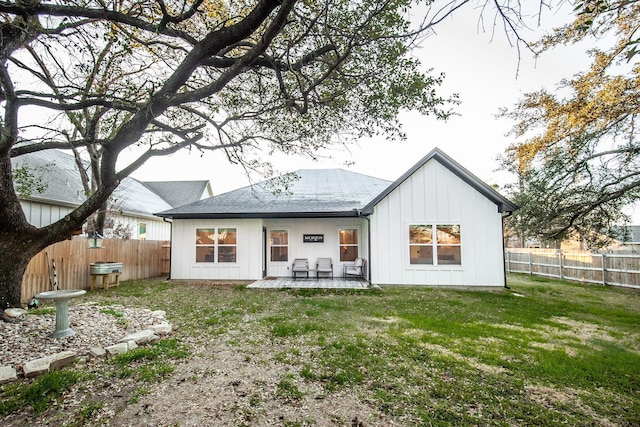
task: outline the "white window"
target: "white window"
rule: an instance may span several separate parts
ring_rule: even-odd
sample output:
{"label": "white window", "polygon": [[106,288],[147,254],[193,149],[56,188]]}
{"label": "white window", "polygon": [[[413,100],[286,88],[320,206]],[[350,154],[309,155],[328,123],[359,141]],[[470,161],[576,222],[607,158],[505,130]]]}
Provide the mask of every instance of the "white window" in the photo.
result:
{"label": "white window", "polygon": [[215,252],[216,230],[215,228],[198,228],[196,231],[196,262],[209,262],[213,263],[215,260]]}
{"label": "white window", "polygon": [[218,228],[218,263],[236,263],[237,245],[237,230],[234,228]]}
{"label": "white window", "polygon": [[409,226],[409,244],[410,264],[441,265],[461,265],[461,238],[460,225],[454,224],[413,224]]}
{"label": "white window", "polygon": [[139,223],[138,238],[140,240],[145,240],[146,238],[146,223]]}
{"label": "white window", "polygon": [[359,255],[359,238],[357,229],[340,229],[339,232],[340,254],[340,261],[354,261]]}
{"label": "white window", "polygon": [[273,262],[279,262],[288,261],[288,230],[271,230],[269,235],[270,253],[270,260]]}
{"label": "white window", "polygon": [[231,263],[236,262],[237,254],[237,230],[234,228],[196,228],[196,262],[204,262],[211,263],[215,262],[222,263]]}

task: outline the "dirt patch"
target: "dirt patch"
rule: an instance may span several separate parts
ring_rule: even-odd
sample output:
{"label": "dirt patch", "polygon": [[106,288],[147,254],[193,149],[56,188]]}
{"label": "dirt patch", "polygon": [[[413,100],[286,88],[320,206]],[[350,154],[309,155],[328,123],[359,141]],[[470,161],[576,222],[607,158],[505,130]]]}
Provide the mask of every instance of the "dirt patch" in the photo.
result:
{"label": "dirt patch", "polygon": [[574,389],[568,388],[561,390],[543,386],[526,385],[525,389],[530,400],[547,408],[562,411],[561,407],[569,406],[593,418],[595,425],[605,427],[615,427],[617,425],[606,418],[597,414],[591,407],[585,404],[580,397],[580,392]]}
{"label": "dirt patch", "polygon": [[397,425],[380,412],[359,400],[356,390],[328,393],[315,384],[292,379],[298,375],[290,375],[292,367],[266,358],[247,358],[239,348],[219,348],[211,348],[211,357],[196,357],[180,365],[170,380],[164,382],[134,404],[129,405],[120,413],[113,418],[113,424],[121,426],[152,426],[169,425],[192,426],[215,425],[250,425],[254,426],[285,425],[296,422],[300,425],[325,425],[348,426],[361,424],[365,426],[390,426]]}
{"label": "dirt patch", "polygon": [[[73,388],[64,395],[64,406],[53,404],[43,415],[31,416],[29,408],[2,419],[2,425],[7,427],[30,426],[172,426],[285,426],[289,425],[310,426],[353,426],[357,427],[396,426],[403,425],[361,399],[358,390],[351,388],[329,393],[319,382],[308,382],[302,379],[297,371],[300,367],[279,361],[273,356],[288,349],[276,345],[241,347],[231,346],[223,342],[203,344],[201,340],[190,342],[192,356],[179,362],[171,376],[158,383],[145,383],[110,377],[105,372],[105,362],[81,361],[74,367],[91,375],[97,375],[95,379]],[[89,415],[88,409],[98,404]]]}

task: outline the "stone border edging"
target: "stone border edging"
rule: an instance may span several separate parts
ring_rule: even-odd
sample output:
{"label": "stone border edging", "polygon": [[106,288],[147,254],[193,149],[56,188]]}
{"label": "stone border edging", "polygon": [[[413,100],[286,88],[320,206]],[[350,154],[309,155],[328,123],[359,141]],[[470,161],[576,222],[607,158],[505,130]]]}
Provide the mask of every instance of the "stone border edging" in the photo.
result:
{"label": "stone border edging", "polygon": [[[143,330],[126,336],[119,340],[119,342],[105,348],[99,347],[90,348],[87,354],[93,358],[108,356],[113,356],[125,353],[145,344],[151,344],[160,340],[162,335],[167,335],[171,333],[173,329],[171,324],[166,321],[166,312],[162,310],[151,311],[151,317],[162,320],[160,324],[154,324]],[[59,353],[28,361],[22,366],[22,372],[19,374],[17,370],[11,366],[0,366],[0,385],[17,380],[19,377],[30,378],[36,377],[70,364],[74,363],[78,355],[76,352],[67,350]],[[12,317],[19,317],[26,314],[26,310],[22,310],[24,313],[15,311],[8,315]],[[9,310],[18,310],[16,309],[6,309]]]}

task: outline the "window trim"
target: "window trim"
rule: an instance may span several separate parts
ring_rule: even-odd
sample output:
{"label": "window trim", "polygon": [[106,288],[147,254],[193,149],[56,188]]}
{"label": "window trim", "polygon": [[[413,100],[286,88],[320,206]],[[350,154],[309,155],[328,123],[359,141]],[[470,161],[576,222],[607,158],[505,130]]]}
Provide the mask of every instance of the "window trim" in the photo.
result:
{"label": "window trim", "polygon": [[138,222],[138,239],[141,240],[147,240],[147,223],[145,222]]}
{"label": "window trim", "polygon": [[[287,263],[288,265],[289,259],[289,255],[290,251],[289,250],[290,244],[289,244],[291,233],[288,227],[277,227],[273,228],[268,228],[268,236],[269,242],[268,246],[269,260],[268,262],[273,263]],[[272,258],[272,253],[271,249],[275,247],[287,247],[287,260],[283,261],[274,261]],[[275,231],[278,232],[287,232],[287,245],[274,245],[270,242],[272,238],[271,233]]]}
{"label": "window trim", "polygon": [[[458,269],[462,268],[464,264],[462,259],[463,235],[462,231],[463,227],[461,221],[412,221],[405,224],[404,230],[405,234],[405,250],[407,251],[406,260],[408,267],[415,269],[443,268],[452,269]],[[437,228],[440,226],[455,226],[459,227],[460,233],[459,243],[438,243],[437,238]],[[413,226],[422,226],[431,227],[432,238],[430,244],[415,244],[411,243],[410,234],[410,228]],[[438,262],[438,249],[441,247],[456,247],[460,248],[460,264],[442,264]],[[432,253],[432,264],[420,263],[411,263],[411,246],[431,247]]]}
{"label": "window trim", "polygon": [[[238,228],[231,226],[225,226],[221,227],[216,227],[216,251],[217,253],[215,258],[217,264],[233,264],[237,263],[238,251]],[[219,243],[219,237],[221,229],[228,230],[234,230],[235,236],[235,243],[232,244],[228,243]],[[221,251],[220,253],[220,248],[235,248],[234,257],[234,261],[220,261]]]}
{"label": "window trim", "polygon": [[[196,253],[194,259],[194,263],[197,265],[222,265],[237,264],[238,260],[238,240],[239,228],[236,226],[196,226],[194,230],[196,238],[196,242],[194,246],[196,249]],[[228,230],[230,229],[235,230],[236,236],[236,242],[233,244],[227,244],[229,243],[221,244],[219,242],[220,229]],[[213,243],[198,244],[197,242],[198,230],[214,230],[215,237]],[[197,261],[197,247],[206,247],[213,248],[213,261]],[[231,247],[235,248],[235,261],[224,262],[219,261],[220,253],[220,248],[227,248]]]}
{"label": "window trim", "polygon": [[[351,263],[355,260],[342,260],[342,250],[343,246],[348,247],[355,247],[357,251],[356,259],[361,257],[361,245],[362,237],[361,228],[357,226],[346,225],[344,226],[338,226],[338,256],[339,262],[346,263]],[[357,244],[343,244],[341,241],[341,231],[349,231],[354,229],[357,233]]]}

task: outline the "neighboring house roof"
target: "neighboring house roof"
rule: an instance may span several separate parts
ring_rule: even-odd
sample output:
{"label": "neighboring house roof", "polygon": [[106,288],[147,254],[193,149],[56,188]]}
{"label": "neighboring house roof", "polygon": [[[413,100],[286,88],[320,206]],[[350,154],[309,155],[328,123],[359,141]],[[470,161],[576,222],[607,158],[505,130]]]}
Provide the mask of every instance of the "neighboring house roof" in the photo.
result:
{"label": "neighboring house roof", "polygon": [[32,200],[51,202],[64,205],[77,206],[85,200],[84,189],[77,170],[74,157],[70,155],[57,150],[45,150],[19,156],[11,159],[12,167],[14,169],[25,166],[33,177],[37,180],[42,182],[47,187],[41,192],[33,192],[28,198]]}
{"label": "neighboring house roof", "polygon": [[316,217],[359,216],[359,210],[389,185],[390,181],[372,177],[341,169],[307,169],[294,172],[292,180],[282,183],[276,178],[163,212],[156,214],[161,217],[180,218],[211,218]]}
{"label": "neighboring house roof", "polygon": [[209,197],[213,195],[209,180],[195,180],[193,181],[145,181],[144,185],[161,197],[174,208],[192,203],[201,200],[204,196]]}
{"label": "neighboring house roof", "polygon": [[[19,156],[11,159],[14,168],[26,166],[34,177],[46,184],[46,189],[40,193],[35,192],[28,197],[29,200],[41,202],[75,207],[80,205],[85,199],[84,191],[74,157],[62,151],[56,150],[44,150]],[[126,177],[112,194],[114,208],[127,213],[149,216],[160,210],[170,209],[172,206],[140,182],[133,178]]]}
{"label": "neighboring house roof", "polygon": [[393,183],[389,181],[339,169],[312,169],[296,171],[294,174],[298,176],[284,192],[273,191],[278,188],[273,179],[156,214],[162,217],[186,219],[205,218],[266,218],[289,217],[342,217],[367,215],[373,213],[373,207],[431,159],[437,161],[497,205],[499,212],[512,212],[518,207],[436,148]]}
{"label": "neighboring house roof", "polygon": [[363,214],[369,214],[373,213],[373,208],[377,204],[399,186],[419,169],[432,159],[437,161],[465,182],[497,205],[499,212],[514,212],[518,207],[491,187],[467,170],[437,147],[419,161],[399,178],[395,181],[385,190],[363,208]]}
{"label": "neighboring house roof", "polygon": [[146,187],[145,184],[133,178],[128,177],[123,179],[119,186],[114,191],[111,196],[113,201],[114,208],[123,210],[125,212],[138,213],[142,213],[147,215],[152,214],[159,209],[166,209],[172,206],[161,197]]}

